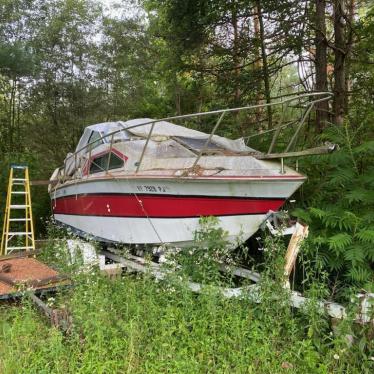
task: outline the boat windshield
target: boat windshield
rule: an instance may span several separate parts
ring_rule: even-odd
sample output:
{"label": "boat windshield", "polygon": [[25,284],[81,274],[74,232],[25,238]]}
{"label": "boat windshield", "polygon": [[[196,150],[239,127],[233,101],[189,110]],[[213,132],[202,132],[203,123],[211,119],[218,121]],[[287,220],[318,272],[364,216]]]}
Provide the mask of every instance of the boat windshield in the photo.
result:
{"label": "boat windshield", "polygon": [[194,138],[178,136],[179,137],[174,137],[175,140],[186,147],[195,151],[199,151],[203,149],[214,150],[224,150],[225,148],[217,144],[211,140],[210,140],[208,144],[206,144],[208,137],[204,139],[205,138]]}
{"label": "boat windshield", "polygon": [[[131,138],[131,134],[127,130],[122,127],[122,122],[118,121],[119,122],[109,122],[93,125],[86,127],[78,144],[76,149],[76,153],[81,151],[84,153],[102,144],[111,142],[111,138],[106,135],[114,132],[113,142],[116,142],[128,140]],[[89,144],[92,144],[86,149],[82,149]]]}
{"label": "boat windshield", "polygon": [[89,137],[88,143],[91,145],[89,146],[91,149],[95,148],[100,145],[104,143],[103,139],[102,138],[100,133],[96,131],[93,131],[91,134],[90,139]]}

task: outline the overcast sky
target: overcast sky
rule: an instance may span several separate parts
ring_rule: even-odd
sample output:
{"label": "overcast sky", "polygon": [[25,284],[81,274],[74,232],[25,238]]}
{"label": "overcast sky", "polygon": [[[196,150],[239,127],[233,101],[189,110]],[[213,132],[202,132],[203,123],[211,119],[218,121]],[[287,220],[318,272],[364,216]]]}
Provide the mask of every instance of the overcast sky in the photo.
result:
{"label": "overcast sky", "polygon": [[[122,7],[122,12],[119,11],[121,3],[123,5],[124,1],[122,0],[95,0],[99,3],[102,3],[104,6],[104,10],[106,14],[110,14],[112,18],[113,17],[116,18],[117,16],[121,16],[121,12],[124,17],[120,17],[123,18],[129,17],[133,16],[138,13],[139,9],[135,5],[131,8],[126,9]],[[116,8],[116,4],[118,5]]]}

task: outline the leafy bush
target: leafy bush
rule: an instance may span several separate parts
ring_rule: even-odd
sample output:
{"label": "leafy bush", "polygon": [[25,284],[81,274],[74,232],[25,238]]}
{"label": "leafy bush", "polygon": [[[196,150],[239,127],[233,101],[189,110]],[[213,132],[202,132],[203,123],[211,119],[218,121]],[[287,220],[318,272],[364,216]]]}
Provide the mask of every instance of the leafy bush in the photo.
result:
{"label": "leafy bush", "polygon": [[223,265],[233,264],[234,259],[233,246],[229,242],[227,238],[227,234],[218,224],[218,219],[215,217],[200,217],[199,226],[194,235],[194,245],[187,248],[173,248],[166,252],[166,264],[169,270],[172,268],[174,274],[186,278],[196,282],[213,283],[217,284],[229,282],[230,274],[220,272]]}
{"label": "leafy bush", "polygon": [[[312,161],[305,162],[304,166],[308,169],[308,173],[315,182],[307,185],[303,195],[309,208],[293,210],[293,214],[311,225],[311,240],[315,248],[314,255],[318,253],[330,273],[340,279],[344,278],[357,286],[372,290],[374,275],[373,266],[374,256],[374,141],[368,138],[370,126],[364,122],[357,129],[347,123],[343,128],[333,127],[325,134],[329,140],[340,144],[340,150],[327,157],[315,157]],[[364,142],[359,141],[366,138]]]}

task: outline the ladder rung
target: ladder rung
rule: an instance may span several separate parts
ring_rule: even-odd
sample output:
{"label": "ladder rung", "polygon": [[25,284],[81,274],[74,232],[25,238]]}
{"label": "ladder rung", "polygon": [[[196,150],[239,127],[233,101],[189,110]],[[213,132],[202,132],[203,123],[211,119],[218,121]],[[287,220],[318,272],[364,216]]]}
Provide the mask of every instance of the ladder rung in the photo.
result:
{"label": "ladder rung", "polygon": [[14,185],[23,185],[24,187],[25,183],[23,182],[15,182],[11,184]]}
{"label": "ladder rung", "polygon": [[13,164],[9,167],[11,167],[11,169],[25,169],[28,167],[25,165],[21,165]]}
{"label": "ladder rung", "polygon": [[24,209],[30,207],[30,205],[10,205],[10,208],[13,209]]}
{"label": "ladder rung", "polygon": [[13,191],[10,193],[14,194],[25,195],[26,193],[26,191]]}
{"label": "ladder rung", "polygon": [[31,221],[31,219],[29,218],[10,218],[9,221],[18,222]]}
{"label": "ladder rung", "polygon": [[21,181],[26,181],[26,179],[24,178],[13,178],[12,181],[20,182]]}
{"label": "ladder rung", "polygon": [[28,235],[30,234],[31,236],[31,232],[8,232],[7,235],[10,236],[21,236]]}
{"label": "ladder rung", "polygon": [[21,249],[19,250],[24,249],[34,249],[34,247],[32,246],[23,246],[19,247],[7,247],[7,250],[14,250]]}

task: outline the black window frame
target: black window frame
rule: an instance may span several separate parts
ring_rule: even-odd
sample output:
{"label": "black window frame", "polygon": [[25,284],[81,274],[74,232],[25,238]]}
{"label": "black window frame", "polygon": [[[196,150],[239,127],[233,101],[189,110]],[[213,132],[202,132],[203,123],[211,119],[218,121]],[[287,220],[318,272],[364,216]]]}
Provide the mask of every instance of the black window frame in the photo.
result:
{"label": "black window frame", "polygon": [[[118,169],[124,167],[125,163],[125,160],[113,152],[106,152],[106,153],[95,156],[91,159],[89,170],[89,174],[93,174],[101,172],[104,172],[108,170]],[[100,163],[94,162],[99,159],[104,159],[103,163],[105,167],[102,167]],[[108,166],[108,159],[110,153],[110,163]],[[118,163],[112,164],[113,160],[115,162],[120,161],[120,163]]]}

